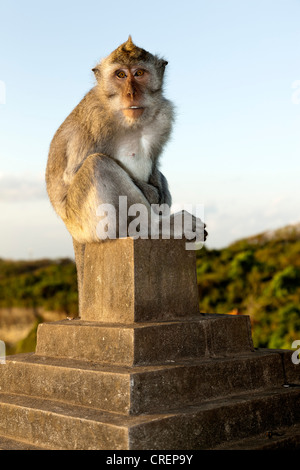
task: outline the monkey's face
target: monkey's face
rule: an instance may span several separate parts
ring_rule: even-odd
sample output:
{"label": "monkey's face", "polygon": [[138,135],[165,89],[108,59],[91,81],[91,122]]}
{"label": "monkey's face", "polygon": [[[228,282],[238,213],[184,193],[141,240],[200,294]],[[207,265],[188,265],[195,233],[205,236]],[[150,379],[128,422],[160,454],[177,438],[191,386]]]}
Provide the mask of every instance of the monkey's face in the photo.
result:
{"label": "monkey's face", "polygon": [[98,84],[106,98],[107,108],[114,118],[123,126],[128,127],[143,125],[152,120],[161,104],[162,96],[162,74],[160,77],[153,65],[140,62],[136,64],[112,63],[101,67],[101,77]]}
{"label": "monkey's face", "polygon": [[102,60],[93,70],[97,79],[98,83],[97,89],[101,96],[101,100],[106,109],[107,113],[117,125],[130,126],[142,126],[152,121],[156,115],[161,106],[163,98],[162,93],[162,85],[165,68],[168,62],[161,58],[148,52],[145,50],[136,46],[132,41],[131,35],[128,40],[120,46],[107,57]]}
{"label": "monkey's face", "polygon": [[146,102],[144,98],[149,80],[149,72],[143,68],[135,67],[126,67],[117,68],[117,69],[114,73],[113,79],[115,83],[115,87],[119,90],[118,94],[121,98],[121,110],[124,116],[132,120],[138,119],[144,114]]}

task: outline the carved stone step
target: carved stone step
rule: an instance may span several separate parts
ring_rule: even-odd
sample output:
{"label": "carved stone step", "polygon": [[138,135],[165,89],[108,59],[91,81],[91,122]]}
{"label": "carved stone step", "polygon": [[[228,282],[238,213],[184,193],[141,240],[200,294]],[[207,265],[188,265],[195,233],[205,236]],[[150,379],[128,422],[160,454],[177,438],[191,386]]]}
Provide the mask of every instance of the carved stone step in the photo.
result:
{"label": "carved stone step", "polygon": [[8,438],[0,435],[0,450],[23,450],[21,451],[30,450],[52,450],[48,448],[47,447],[37,446],[31,444],[24,440],[19,440],[11,438]]}
{"label": "carved stone step", "polygon": [[274,428],[292,426],[299,417],[299,409],[300,389],[290,389],[277,388],[275,389],[206,402],[198,406],[184,408],[167,413],[135,416],[127,416],[103,412],[83,406],[76,406],[56,401],[10,394],[0,394],[0,434],[8,438],[25,439],[35,446],[47,446],[54,449],[117,450],[177,450],[209,449],[222,443],[253,436]]}
{"label": "carved stone step", "polygon": [[253,436],[239,440],[234,441],[230,441],[215,447],[211,450],[300,450],[300,424],[291,425],[291,426],[269,429],[258,435],[253,437]]}
{"label": "carved stone step", "polygon": [[190,361],[174,364],[155,366],[128,367],[106,366],[90,362],[38,356],[34,354],[27,354],[8,357],[5,365],[1,365],[0,390],[7,393],[14,393],[56,400],[127,415],[168,411],[175,408],[200,404],[205,401],[252,390],[271,388],[277,386],[283,386],[285,379],[280,355],[257,352],[237,357]]}
{"label": "carved stone step", "polygon": [[189,358],[195,358],[233,355],[253,351],[250,321],[248,316],[214,315],[207,314],[190,320],[154,323],[114,324],[108,324],[97,322],[90,322],[79,320],[65,320],[57,322],[40,324],[38,329],[36,353],[44,356],[65,357],[83,360],[90,360],[108,364],[131,365],[166,363]]}

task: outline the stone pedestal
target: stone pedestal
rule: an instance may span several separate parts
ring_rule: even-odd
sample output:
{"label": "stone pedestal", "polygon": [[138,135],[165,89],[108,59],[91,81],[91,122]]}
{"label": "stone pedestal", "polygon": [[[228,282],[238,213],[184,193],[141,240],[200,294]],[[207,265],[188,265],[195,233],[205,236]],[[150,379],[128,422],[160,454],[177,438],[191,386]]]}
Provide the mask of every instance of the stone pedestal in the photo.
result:
{"label": "stone pedestal", "polygon": [[199,314],[199,310],[196,272],[195,251],[185,251],[185,240],[145,240],[124,239],[112,240],[102,244],[90,244],[85,248],[84,275],[82,297],[82,309],[81,316],[82,320],[115,323],[124,323],[173,320],[190,318]]}
{"label": "stone pedestal", "polygon": [[195,252],[186,251],[183,240],[141,240],[123,239],[100,244],[92,244],[86,247],[83,286],[81,293],[82,318],[39,325],[36,352],[7,358],[6,364],[0,366],[0,448],[26,448],[124,450],[208,449],[220,446],[234,447],[265,448],[264,433],[270,429],[285,429],[287,438],[278,438],[283,446],[289,444],[292,437],[300,440],[298,403],[300,396],[299,387],[283,387],[283,385],[300,383],[298,368],[291,363],[291,351],[253,350],[250,319],[246,316],[200,314],[198,305]]}

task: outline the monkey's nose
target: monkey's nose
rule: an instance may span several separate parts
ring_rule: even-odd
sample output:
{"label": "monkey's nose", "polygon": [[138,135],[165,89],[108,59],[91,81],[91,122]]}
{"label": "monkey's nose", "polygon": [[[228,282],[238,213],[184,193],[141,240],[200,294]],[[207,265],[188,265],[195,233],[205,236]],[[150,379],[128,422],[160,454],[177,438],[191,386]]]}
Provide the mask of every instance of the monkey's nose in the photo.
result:
{"label": "monkey's nose", "polygon": [[129,91],[127,91],[127,96],[130,98],[134,97],[136,93],[137,92],[133,89]]}
{"label": "monkey's nose", "polygon": [[132,86],[134,85],[130,83],[128,86],[127,91],[127,97],[131,98],[135,96],[136,92],[136,90],[134,86]]}

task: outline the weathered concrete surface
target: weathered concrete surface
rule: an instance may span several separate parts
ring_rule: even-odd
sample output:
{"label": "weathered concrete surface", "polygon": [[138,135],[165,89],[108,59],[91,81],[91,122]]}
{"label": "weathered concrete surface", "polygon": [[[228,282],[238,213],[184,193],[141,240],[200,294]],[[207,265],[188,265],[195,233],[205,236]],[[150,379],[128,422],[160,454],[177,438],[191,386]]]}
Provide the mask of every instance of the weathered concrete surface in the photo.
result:
{"label": "weathered concrete surface", "polygon": [[48,448],[43,446],[35,446],[29,443],[25,440],[21,440],[0,436],[0,450],[23,450],[21,451],[30,450],[38,450],[36,451],[43,450],[52,450]]}
{"label": "weathered concrete surface", "polygon": [[260,434],[270,429],[293,426],[295,417],[299,418],[299,390],[275,389],[211,401],[195,407],[190,407],[164,414],[132,416],[123,416],[113,413],[107,413],[85,407],[59,403],[55,401],[18,395],[0,394],[0,433],[12,438],[26,440],[37,446],[46,446],[57,449],[116,450],[179,450],[208,449],[221,443],[233,441]]}
{"label": "weathered concrete surface", "polygon": [[126,238],[126,239],[111,240],[102,244],[90,244],[85,247],[85,268],[81,301],[81,320],[115,323],[128,323],[148,321],[161,321],[190,318],[199,313],[198,292],[196,278],[195,252],[185,250],[185,240],[146,240]]}
{"label": "weathered concrete surface", "polygon": [[208,400],[230,396],[231,394],[283,386],[285,380],[280,355],[257,352],[237,357],[178,362],[170,365],[143,366],[135,368],[106,366],[84,361],[42,357],[31,354],[19,355],[8,358],[7,363],[1,366],[0,391],[8,393],[18,393],[87,406],[105,411],[125,414],[158,413],[190,405],[198,405]]}
{"label": "weathered concrete surface", "polygon": [[251,334],[251,327],[249,317],[245,316],[217,315],[197,316],[190,320],[167,322],[123,324],[114,324],[95,322],[89,322],[75,319],[71,321],[67,320],[58,322],[40,324],[38,328],[36,353],[43,356],[62,357],[84,360],[89,360],[114,365],[145,365],[158,363],[162,364],[184,359],[195,359],[203,357],[228,356],[254,351]]}
{"label": "weathered concrete surface", "polygon": [[256,436],[252,436],[239,440],[226,442],[212,449],[215,450],[300,450],[300,424],[289,426],[266,430],[266,431]]}
{"label": "weathered concrete surface", "polygon": [[[281,358],[285,379],[285,383],[296,384],[300,384],[300,364],[294,364],[292,360],[292,356],[294,352],[293,350],[273,349],[267,349],[269,354],[275,353],[273,354],[279,354]],[[258,351],[267,351],[264,349],[258,349]]]}
{"label": "weathered concrete surface", "polygon": [[277,426],[289,426],[293,424],[296,416],[299,421],[299,408],[300,390],[289,392],[274,389],[257,393],[250,393],[225,399],[213,400],[198,407],[191,407],[169,417],[166,417],[164,422],[154,421],[148,424],[144,432],[136,426],[130,432],[130,449],[147,449],[151,444],[153,449],[160,449],[162,445],[164,449],[207,449],[211,448],[219,443],[251,436]]}

